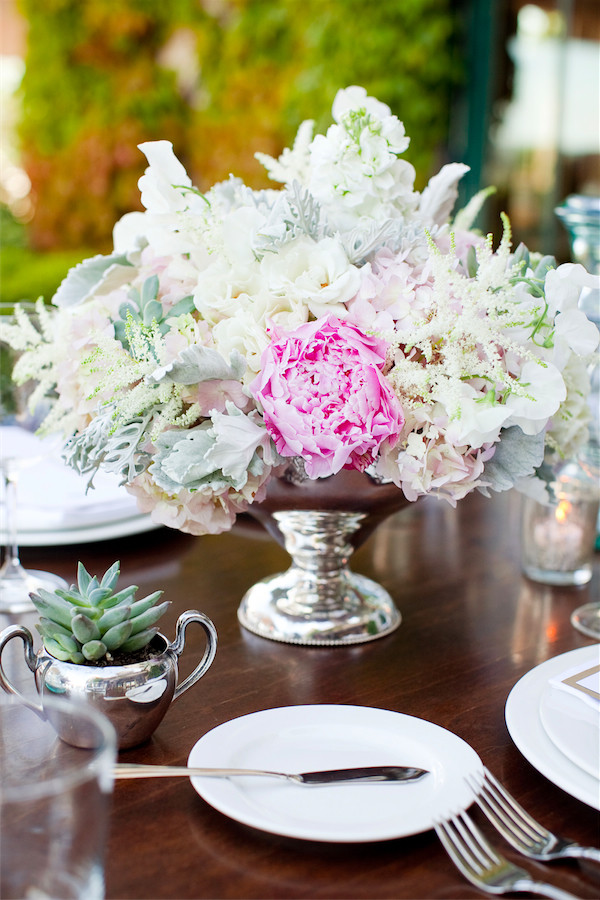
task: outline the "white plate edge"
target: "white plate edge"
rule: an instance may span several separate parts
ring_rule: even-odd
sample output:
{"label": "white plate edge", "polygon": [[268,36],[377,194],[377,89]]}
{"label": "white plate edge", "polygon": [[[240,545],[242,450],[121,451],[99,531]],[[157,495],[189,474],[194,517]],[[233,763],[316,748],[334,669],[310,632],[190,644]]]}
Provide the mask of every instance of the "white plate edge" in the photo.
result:
{"label": "white plate edge", "polygon": [[[152,521],[151,517],[145,513],[117,521],[96,525],[71,527],[67,529],[59,528],[36,532],[18,532],[18,539],[19,547],[42,547],[84,543],[126,537],[156,529],[163,526]],[[0,531],[0,542],[4,543],[6,538],[5,532]]]}

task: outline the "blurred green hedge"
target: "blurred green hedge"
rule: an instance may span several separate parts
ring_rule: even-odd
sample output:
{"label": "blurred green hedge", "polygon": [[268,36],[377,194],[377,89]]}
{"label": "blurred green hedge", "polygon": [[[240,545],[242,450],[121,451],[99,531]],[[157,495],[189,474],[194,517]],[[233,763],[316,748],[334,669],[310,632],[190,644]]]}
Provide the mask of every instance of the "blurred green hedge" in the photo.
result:
{"label": "blurred green hedge", "polygon": [[[331,104],[338,88],[357,83],[388,104],[403,121],[412,140],[406,156],[417,168],[421,187],[443,159],[452,94],[463,74],[457,38],[460,28],[451,0],[177,0],[43,0],[19,0],[29,28],[26,70],[21,89],[22,115],[19,132],[22,160],[32,182],[35,214],[28,227],[29,245],[36,250],[94,248],[95,253],[109,250],[113,223],[125,212],[140,208],[137,181],[147,163],[136,145],[145,140],[169,139],[198,187],[204,188],[234,172],[256,188],[266,184],[265,176],[252,154],[257,150],[276,155],[291,141],[301,120],[312,117],[321,131],[329,124]],[[2,262],[8,281],[28,263],[24,254],[19,262]],[[192,58],[182,70],[177,48],[192,46]]]}
{"label": "blurred green hedge", "polygon": [[35,300],[40,296],[50,300],[70,268],[92,254],[84,249],[46,252],[38,252],[25,247],[3,246],[0,252],[0,301],[12,304],[29,300]]}

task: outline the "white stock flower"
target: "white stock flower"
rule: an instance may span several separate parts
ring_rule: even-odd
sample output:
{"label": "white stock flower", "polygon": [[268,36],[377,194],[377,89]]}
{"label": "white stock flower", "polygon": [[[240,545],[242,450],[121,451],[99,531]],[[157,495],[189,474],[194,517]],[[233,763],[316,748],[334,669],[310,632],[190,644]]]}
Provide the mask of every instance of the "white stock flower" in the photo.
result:
{"label": "white stock flower", "polygon": [[174,154],[172,144],[166,140],[138,144],[150,164],[139,180],[142,204],[146,209],[146,213],[128,213],[116,224],[113,231],[115,246],[121,252],[130,252],[149,244],[153,247],[158,255],[194,254],[202,242],[203,230],[209,207],[207,201],[193,188],[192,183],[183,166]]}
{"label": "white stock flower", "polygon": [[542,430],[551,416],[557,411],[561,403],[566,397],[566,386],[561,372],[551,362],[541,363],[534,361],[528,361],[523,365],[519,378],[519,383],[525,391],[525,395],[515,392],[511,393],[507,399],[506,405],[510,412],[510,416],[505,426],[518,425],[525,434],[532,435]]}
{"label": "white stock flower", "polygon": [[567,364],[572,353],[582,357],[588,357],[597,349],[600,337],[598,329],[577,306],[583,289],[590,289],[600,294],[600,277],[589,274],[581,264],[566,263],[548,272],[545,279],[545,296],[549,309],[549,313],[554,319],[554,345],[552,355],[553,362],[562,370]]}
{"label": "white stock flower", "polygon": [[590,377],[585,361],[573,353],[562,373],[566,386],[566,397],[555,414],[551,418],[547,432],[547,438],[551,447],[556,448],[564,458],[574,458],[585,444],[588,434],[588,426],[592,417],[591,410],[587,400],[590,387]]}
{"label": "white stock flower", "polygon": [[176,212],[187,208],[187,201],[181,187],[192,189],[192,183],[183,166],[173,152],[172,142],[164,141],[146,142],[138,145],[148,160],[149,166],[137,182],[141,193],[141,204],[151,213],[161,214]]}
{"label": "white stock flower", "polygon": [[600,289],[600,276],[589,274],[581,264],[566,263],[549,270],[545,279],[545,294],[549,307],[550,316],[554,316],[556,313],[576,308],[583,287],[595,290]]}
{"label": "white stock flower", "polygon": [[113,228],[113,243],[115,252],[120,253],[125,253],[134,251],[140,248],[140,243],[145,243],[143,236],[148,224],[148,220],[145,213],[137,211],[124,214],[115,224]]}
{"label": "white stock flower", "polygon": [[337,124],[331,125],[325,135],[317,135],[310,146],[310,162],[307,186],[317,200],[328,207],[328,218],[335,228],[349,229],[361,215],[383,219],[413,211],[418,203],[418,195],[413,193],[415,170],[407,161],[398,159],[398,155],[408,148],[409,140],[405,134],[403,123],[393,116],[386,105],[368,97],[364,88],[353,87],[339,92],[334,103],[334,114]]}
{"label": "white stock flower", "polygon": [[294,181],[304,184],[307,180],[309,163],[309,147],[313,136],[314,124],[313,120],[305,120],[299,127],[292,149],[286,148],[277,160],[264,153],[256,153],[255,157],[266,169],[270,178],[283,184],[290,184]]}
{"label": "white stock flower", "polygon": [[348,112],[363,109],[367,112],[366,113],[376,119],[382,119],[391,116],[391,110],[387,105],[373,97],[369,97],[365,88],[353,85],[339,90],[334,99],[332,107],[332,117],[337,123],[341,122],[344,115]]}

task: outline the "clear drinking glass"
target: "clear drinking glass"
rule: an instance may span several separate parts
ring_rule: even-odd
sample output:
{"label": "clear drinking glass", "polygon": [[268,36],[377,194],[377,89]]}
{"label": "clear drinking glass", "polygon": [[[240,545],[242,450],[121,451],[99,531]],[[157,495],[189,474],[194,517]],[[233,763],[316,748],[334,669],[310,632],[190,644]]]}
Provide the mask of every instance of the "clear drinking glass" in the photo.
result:
{"label": "clear drinking glass", "polygon": [[[46,412],[39,408],[31,410],[29,401],[36,382],[30,382],[18,387],[12,379],[12,372],[19,354],[6,340],[6,328],[14,323],[12,308],[0,303],[0,472],[4,505],[4,561],[0,569],[0,613],[17,613],[33,609],[28,593],[43,588],[52,590],[58,586],[67,587],[65,580],[50,572],[25,569],[20,562],[17,525],[18,501],[18,480],[22,471],[38,463],[50,451],[49,446],[34,435]],[[34,304],[20,304],[23,309],[33,320],[35,316]]]}
{"label": "clear drinking glass", "polygon": [[[44,698],[43,712],[9,695],[0,694],[0,896],[6,900],[52,900],[101,900],[104,896],[104,852],[116,754],[116,738],[114,730],[106,718],[89,705],[57,697]],[[57,737],[55,726],[63,731],[71,729],[78,735],[85,735],[85,747],[74,747]]]}
{"label": "clear drinking glass", "polygon": [[[600,275],[600,196],[571,195],[555,211],[558,217],[563,223],[569,235],[573,261],[583,264],[590,273]],[[590,427],[590,440],[586,451],[584,464],[588,463],[594,472],[597,484],[600,473],[600,366],[597,362],[591,366],[590,375],[591,384],[590,405],[592,416]],[[600,640],[600,602],[583,604],[572,613],[571,620],[572,625],[587,636]],[[579,301],[579,306],[600,329],[600,289],[585,288],[582,292]],[[600,550],[600,515],[596,524],[596,551]]]}

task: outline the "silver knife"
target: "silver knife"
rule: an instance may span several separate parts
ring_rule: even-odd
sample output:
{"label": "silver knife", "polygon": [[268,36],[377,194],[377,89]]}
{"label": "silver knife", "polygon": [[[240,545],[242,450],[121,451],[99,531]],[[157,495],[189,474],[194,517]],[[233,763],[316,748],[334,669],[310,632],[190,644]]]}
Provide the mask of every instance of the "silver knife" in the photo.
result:
{"label": "silver knife", "polygon": [[149,765],[130,763],[119,763],[114,766],[114,775],[115,779],[181,776],[223,777],[242,776],[264,776],[277,778],[304,785],[320,785],[350,783],[399,783],[416,782],[430,773],[426,770],[414,767],[398,766],[382,766],[351,768],[310,772],[294,774],[264,770],[229,768],[212,768],[159,765]]}

